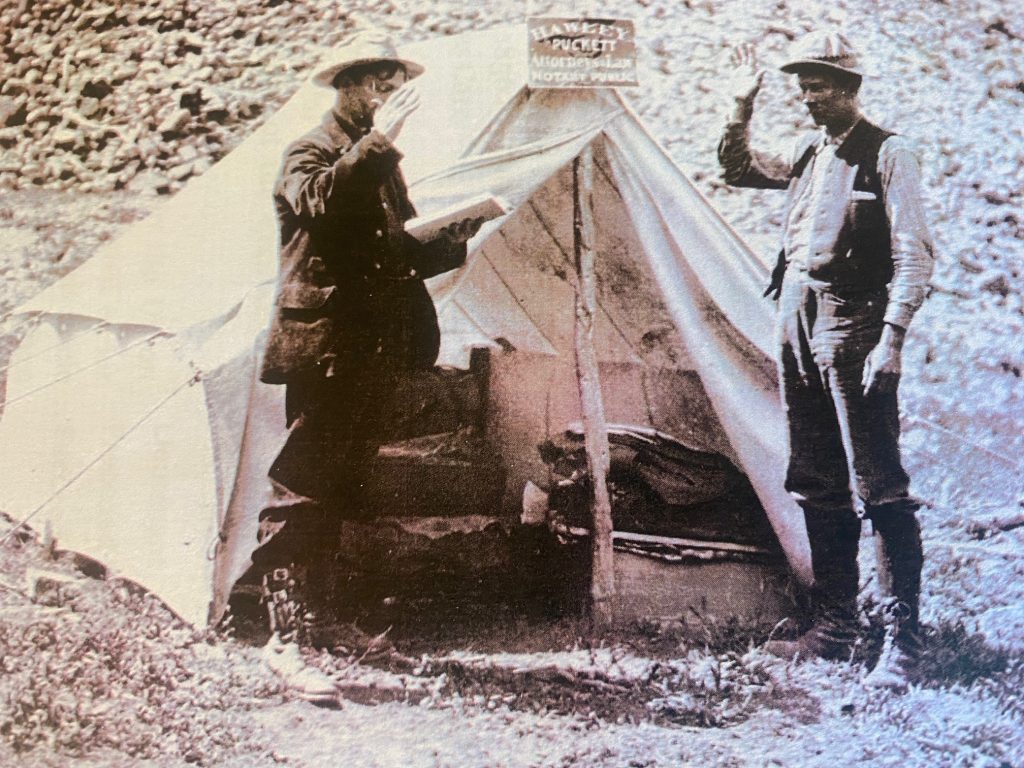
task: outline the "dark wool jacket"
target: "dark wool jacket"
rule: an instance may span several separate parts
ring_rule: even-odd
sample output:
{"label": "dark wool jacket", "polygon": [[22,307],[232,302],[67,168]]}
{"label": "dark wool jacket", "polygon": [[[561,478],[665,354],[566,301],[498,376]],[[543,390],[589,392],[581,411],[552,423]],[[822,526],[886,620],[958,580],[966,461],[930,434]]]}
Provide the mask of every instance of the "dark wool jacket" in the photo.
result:
{"label": "dark wool jacket", "polygon": [[296,375],[318,370],[332,376],[376,358],[394,368],[430,367],[437,357],[440,337],[434,306],[422,280],[457,267],[465,262],[466,246],[442,238],[423,245],[404,231],[404,222],[415,215],[398,164],[402,154],[378,131],[362,132],[343,114],[329,112],[319,126],[288,147],[273,195],[280,232],[279,271],[274,312],[260,377],[266,383],[286,383]]}

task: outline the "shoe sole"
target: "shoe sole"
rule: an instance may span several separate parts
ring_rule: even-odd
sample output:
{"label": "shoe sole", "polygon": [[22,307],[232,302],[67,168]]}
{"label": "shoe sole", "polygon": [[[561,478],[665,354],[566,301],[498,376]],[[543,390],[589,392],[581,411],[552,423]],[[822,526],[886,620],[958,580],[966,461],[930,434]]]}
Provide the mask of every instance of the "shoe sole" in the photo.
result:
{"label": "shoe sole", "polygon": [[331,695],[321,694],[309,694],[296,691],[290,691],[296,698],[319,707],[334,709],[343,709],[340,694],[336,693]]}

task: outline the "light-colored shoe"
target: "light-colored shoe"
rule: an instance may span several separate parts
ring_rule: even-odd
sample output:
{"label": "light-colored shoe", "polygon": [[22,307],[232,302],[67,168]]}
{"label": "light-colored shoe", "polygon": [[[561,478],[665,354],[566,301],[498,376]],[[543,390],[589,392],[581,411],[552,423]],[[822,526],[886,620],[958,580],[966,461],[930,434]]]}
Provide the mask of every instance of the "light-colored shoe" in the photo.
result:
{"label": "light-colored shoe", "polygon": [[876,689],[887,689],[896,692],[906,692],[922,655],[922,639],[918,632],[916,616],[916,609],[906,602],[894,598],[883,608],[883,619],[885,626],[885,633],[882,651],[877,664],[864,680],[865,686]]}
{"label": "light-colored shoe", "polygon": [[864,679],[864,685],[869,688],[889,690],[902,693],[907,691],[919,659],[918,644],[915,639],[908,641],[898,642],[887,632],[881,655],[875,667]]}
{"label": "light-colored shoe", "polygon": [[262,661],[285,682],[288,690],[304,700],[320,706],[341,707],[340,693],[332,680],[324,673],[308,665],[302,658],[299,646],[294,642],[283,642],[275,632],[261,652]]}

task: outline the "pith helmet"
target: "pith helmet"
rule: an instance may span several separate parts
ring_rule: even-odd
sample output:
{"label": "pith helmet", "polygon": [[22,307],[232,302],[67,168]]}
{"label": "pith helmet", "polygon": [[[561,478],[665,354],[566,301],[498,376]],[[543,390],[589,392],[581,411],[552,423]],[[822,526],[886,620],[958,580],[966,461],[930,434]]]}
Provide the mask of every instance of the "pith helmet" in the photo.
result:
{"label": "pith helmet", "polygon": [[859,63],[857,54],[845,36],[837,32],[811,32],[796,42],[792,49],[792,58],[780,67],[783,72],[794,74],[808,69],[827,68],[862,77],[864,73]]}
{"label": "pith helmet", "polygon": [[409,80],[425,72],[421,65],[399,57],[395,46],[385,32],[378,30],[370,30],[356,33],[323,60],[320,70],[313,76],[313,81],[321,86],[332,87],[335,79],[343,71],[355,66],[380,62],[395,62],[404,65]]}

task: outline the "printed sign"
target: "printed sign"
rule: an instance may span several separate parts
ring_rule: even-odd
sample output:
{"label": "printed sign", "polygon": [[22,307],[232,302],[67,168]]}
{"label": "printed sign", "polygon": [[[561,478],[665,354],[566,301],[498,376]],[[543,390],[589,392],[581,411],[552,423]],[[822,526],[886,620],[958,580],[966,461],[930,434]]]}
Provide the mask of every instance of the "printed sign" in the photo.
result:
{"label": "printed sign", "polygon": [[528,18],[529,58],[529,86],[537,88],[607,87],[637,85],[635,28],[632,20],[584,18]]}

